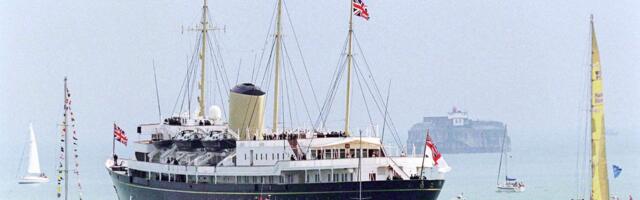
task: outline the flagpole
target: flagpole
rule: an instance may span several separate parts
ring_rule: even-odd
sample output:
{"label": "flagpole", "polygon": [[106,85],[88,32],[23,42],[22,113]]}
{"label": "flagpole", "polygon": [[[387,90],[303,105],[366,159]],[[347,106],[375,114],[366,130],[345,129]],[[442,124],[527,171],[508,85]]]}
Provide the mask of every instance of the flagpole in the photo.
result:
{"label": "flagpole", "polygon": [[[112,156],[115,156],[115,135],[116,134],[112,135],[113,138],[112,143]],[[116,125],[114,121],[114,132],[115,130]],[[115,159],[114,162],[116,162]]]}
{"label": "flagpole", "polygon": [[350,121],[350,108],[351,86],[351,76],[352,54],[352,46],[353,24],[353,1],[349,0],[350,4],[349,16],[349,24],[348,39],[347,70],[347,82],[346,93],[345,122],[345,126],[344,131],[346,136],[350,135],[349,129]]}
{"label": "flagpole", "polygon": [[429,135],[429,129],[427,129],[427,135],[425,141],[424,150],[422,156],[423,159],[422,160],[421,166],[420,179],[423,179],[424,163],[426,155],[427,141],[430,136]]}

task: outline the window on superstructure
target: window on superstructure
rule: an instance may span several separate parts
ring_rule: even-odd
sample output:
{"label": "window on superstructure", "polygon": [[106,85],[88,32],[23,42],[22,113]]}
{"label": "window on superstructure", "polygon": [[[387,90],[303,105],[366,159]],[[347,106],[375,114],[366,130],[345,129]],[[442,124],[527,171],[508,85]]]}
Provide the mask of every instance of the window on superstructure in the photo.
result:
{"label": "window on superstructure", "polygon": [[345,151],[345,149],[341,149],[339,150],[340,154],[340,157],[338,158],[346,158]]}
{"label": "window on superstructure", "polygon": [[276,154],[272,153],[272,160],[275,160],[275,155]]}
{"label": "window on superstructure", "polygon": [[327,159],[331,159],[331,151],[329,150],[323,150],[325,151],[325,155],[324,158]]}
{"label": "window on superstructure", "polygon": [[280,154],[278,152],[277,156],[277,160],[280,160]]}

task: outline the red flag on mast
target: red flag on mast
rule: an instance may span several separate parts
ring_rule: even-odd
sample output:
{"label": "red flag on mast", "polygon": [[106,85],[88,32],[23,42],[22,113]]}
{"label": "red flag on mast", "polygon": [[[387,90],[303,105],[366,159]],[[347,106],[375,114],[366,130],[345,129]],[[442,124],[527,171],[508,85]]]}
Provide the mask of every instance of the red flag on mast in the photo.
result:
{"label": "red flag on mast", "polygon": [[427,130],[426,145],[428,147],[429,147],[432,153],[432,156],[431,156],[435,164],[433,165],[437,166],[439,161],[440,160],[442,156],[438,151],[436,146],[433,142],[430,136],[429,131],[430,130]]}

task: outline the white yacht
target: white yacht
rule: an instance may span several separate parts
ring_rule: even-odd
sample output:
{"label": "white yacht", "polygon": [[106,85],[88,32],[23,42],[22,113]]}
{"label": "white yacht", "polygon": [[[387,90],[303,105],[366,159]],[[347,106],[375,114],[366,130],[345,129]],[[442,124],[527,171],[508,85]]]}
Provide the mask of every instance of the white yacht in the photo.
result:
{"label": "white yacht", "polygon": [[40,166],[36,139],[32,124],[30,124],[29,127],[30,138],[29,143],[29,158],[28,162],[27,175],[23,176],[19,181],[19,184],[32,184],[45,183],[49,181],[49,178],[41,171]]}

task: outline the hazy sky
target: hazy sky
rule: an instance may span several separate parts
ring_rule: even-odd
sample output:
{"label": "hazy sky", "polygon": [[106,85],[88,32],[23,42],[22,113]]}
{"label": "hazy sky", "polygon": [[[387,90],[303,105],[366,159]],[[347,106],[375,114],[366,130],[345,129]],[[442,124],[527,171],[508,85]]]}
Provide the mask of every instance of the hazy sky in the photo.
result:
{"label": "hazy sky", "polygon": [[[368,0],[371,21],[355,19],[356,31],[366,57],[383,89],[390,79],[392,86],[390,112],[401,135],[424,116],[443,115],[454,106],[467,110],[473,118],[502,120],[508,124],[512,135],[529,134],[553,135],[577,130],[584,103],[589,51],[589,14],[594,13],[601,54],[605,85],[606,122],[608,127],[625,132],[637,130],[640,117],[640,50],[640,0],[603,1],[505,0],[466,1],[456,0],[418,0],[396,1]],[[68,75],[81,135],[90,144],[97,144],[105,150],[109,148],[113,121],[117,122],[132,135],[137,124],[157,121],[157,114],[151,60],[157,65],[162,106],[166,116],[173,105],[181,83],[194,38],[192,33],[181,34],[181,28],[198,24],[201,0],[174,0],[44,1],[0,1],[0,134],[25,133],[29,122],[50,141],[57,132],[56,125],[62,118],[63,94],[62,79]],[[289,0],[287,5],[320,98],[324,97],[347,32],[348,1],[329,0],[317,1]],[[250,73],[254,55],[261,51],[275,2],[268,0],[254,1],[246,0],[230,1],[210,0],[210,10],[215,23],[226,26],[226,31],[219,34],[227,69],[233,78],[242,59],[242,73]],[[355,109],[353,121],[355,127],[361,127],[368,121],[362,109]],[[339,95],[333,118],[335,127],[341,127],[342,99]],[[288,48],[296,49],[292,35],[285,33]],[[249,76],[241,76],[240,81],[247,81]],[[3,142],[9,142],[9,137],[2,137]],[[291,33],[288,24],[283,28]]]}

